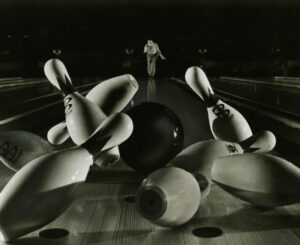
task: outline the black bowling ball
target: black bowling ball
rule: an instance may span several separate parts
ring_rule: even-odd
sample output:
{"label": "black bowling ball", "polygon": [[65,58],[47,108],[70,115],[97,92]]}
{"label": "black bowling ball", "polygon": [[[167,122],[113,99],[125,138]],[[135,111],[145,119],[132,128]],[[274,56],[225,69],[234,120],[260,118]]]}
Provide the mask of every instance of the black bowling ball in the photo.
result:
{"label": "black bowling ball", "polygon": [[152,102],[145,102],[131,108],[127,113],[133,119],[134,128],[133,132],[129,139],[119,146],[121,156],[126,163],[132,168],[144,173],[149,173],[159,168],[163,167],[179,153],[183,149],[184,133],[181,122],[175,113],[165,106],[164,105]]}

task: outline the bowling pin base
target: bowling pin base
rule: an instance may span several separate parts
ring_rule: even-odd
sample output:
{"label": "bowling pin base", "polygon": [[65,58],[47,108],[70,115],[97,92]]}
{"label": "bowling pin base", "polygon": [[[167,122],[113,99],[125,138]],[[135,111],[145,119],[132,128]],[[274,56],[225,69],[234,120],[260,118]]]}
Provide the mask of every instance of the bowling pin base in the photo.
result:
{"label": "bowling pin base", "polygon": [[109,155],[105,156],[106,157],[100,159],[98,158],[95,162],[96,165],[101,168],[105,168],[110,167],[114,165],[120,160],[120,156],[116,155]]}
{"label": "bowling pin base", "polygon": [[140,214],[154,224],[165,227],[174,227],[179,226],[189,221],[196,213],[199,207],[201,199],[201,193],[199,185],[193,175],[183,169],[172,167],[168,167],[159,169],[150,174],[146,179],[144,179],[136,195],[136,207]]}
{"label": "bowling pin base", "polygon": [[242,190],[229,186],[213,181],[224,190],[229,193],[245,201],[255,205],[257,206],[266,207],[272,207],[288,205],[300,202],[300,198],[299,194],[295,194],[273,193],[264,193],[252,191]]}
{"label": "bowling pin base", "polygon": [[99,156],[95,161],[94,163],[98,166],[102,168],[106,168],[111,166],[117,163],[120,159],[120,155],[118,147],[114,147],[112,148],[102,152]]}
{"label": "bowling pin base", "polygon": [[157,219],[161,217],[165,212],[167,207],[167,199],[165,195],[161,189],[156,187],[144,187],[144,188],[140,190],[137,196],[136,201],[137,199],[136,206],[141,215],[145,218],[151,220]]}

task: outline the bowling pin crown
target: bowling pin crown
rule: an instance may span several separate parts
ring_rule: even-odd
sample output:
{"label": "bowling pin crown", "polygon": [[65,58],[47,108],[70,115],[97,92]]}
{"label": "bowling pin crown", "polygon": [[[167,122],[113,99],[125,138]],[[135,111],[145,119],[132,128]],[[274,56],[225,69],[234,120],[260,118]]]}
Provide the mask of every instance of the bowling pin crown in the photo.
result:
{"label": "bowling pin crown", "polygon": [[139,86],[138,83],[134,77],[130,74],[126,74],[127,77],[130,82],[130,83],[134,88],[138,89]]}
{"label": "bowling pin crown", "polygon": [[207,107],[209,107],[215,105],[219,99],[217,97],[214,93],[209,81],[206,75],[202,69],[196,66],[191,66],[193,67],[188,68],[185,74],[185,79],[190,88],[203,100]]}
{"label": "bowling pin crown", "polygon": [[58,59],[50,59],[45,63],[44,68],[44,72],[47,78],[50,82],[50,83],[56,87],[65,95],[75,92],[72,84],[71,79],[63,62]]}

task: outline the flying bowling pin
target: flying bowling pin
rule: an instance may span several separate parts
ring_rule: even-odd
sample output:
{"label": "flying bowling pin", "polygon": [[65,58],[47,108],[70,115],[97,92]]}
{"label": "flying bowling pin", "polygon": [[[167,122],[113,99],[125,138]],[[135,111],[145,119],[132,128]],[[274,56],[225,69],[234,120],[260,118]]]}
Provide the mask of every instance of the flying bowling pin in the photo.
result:
{"label": "flying bowling pin", "polygon": [[[109,79],[102,82],[93,88],[85,97],[90,100],[99,106],[107,116],[108,115],[122,111],[125,107],[130,101],[138,90],[138,84],[134,77],[130,74],[126,74]],[[51,144],[58,145],[63,143],[69,138],[69,134],[67,130],[66,122],[61,122],[51,128],[48,132],[47,138]]]}
{"label": "flying bowling pin", "polygon": [[[67,127],[65,122],[61,122],[50,129],[47,136],[49,142],[55,145],[59,145],[65,142],[70,136],[68,132]],[[119,148],[117,147],[113,147],[115,148],[112,148],[102,152],[102,153],[98,160],[97,158],[94,163],[100,167],[107,167],[114,164],[118,162],[120,158]]]}
{"label": "flying bowling pin", "polygon": [[47,134],[47,138],[50,143],[54,145],[60,145],[67,141],[70,137],[69,132],[68,134],[67,126],[65,121],[64,121],[55,125],[48,130]]}
{"label": "flying bowling pin", "polygon": [[199,185],[193,175],[183,169],[172,167],[158,169],[150,174],[141,184],[137,193],[136,200],[136,207],[140,214],[145,218],[156,225],[168,227],[176,227],[189,221],[195,214],[199,208],[201,197],[201,193]]}
{"label": "flying bowling pin", "polygon": [[64,212],[76,197],[78,188],[82,185],[86,178],[94,159],[99,158],[103,151],[114,147],[125,141],[131,135],[133,128],[133,124],[131,119],[125,114],[114,114],[109,117],[100,125],[92,136],[83,144],[70,149],[50,153],[37,158],[28,163],[15,174],[1,192],[0,197],[0,240],[7,242],[13,240],[45,225],[57,218],[60,214]]}
{"label": "flying bowling pin", "polygon": [[107,115],[111,115],[113,113],[121,112],[125,107],[132,99],[139,87],[137,81],[133,76],[129,74],[123,75],[111,78],[102,82],[93,88],[86,96],[86,98],[92,101],[98,105]]}
{"label": "flying bowling pin", "polygon": [[[49,142],[55,145],[59,145],[65,142],[70,136],[68,132],[67,126],[65,122],[60,122],[62,123],[57,124],[48,131],[48,135],[47,135]],[[119,147],[118,148],[117,146],[102,152],[102,153],[98,160],[97,158],[94,163],[100,167],[107,167],[116,163],[120,160],[120,156]]]}
{"label": "flying bowling pin", "polygon": [[39,136],[35,134],[29,132],[12,130],[13,131],[8,131],[0,132],[0,162],[13,171],[17,171],[30,161],[40,156],[50,152],[54,151],[54,147],[49,144],[46,140]]}
{"label": "flying bowling pin", "polygon": [[67,128],[70,135],[73,141],[77,145],[79,145],[86,141],[93,133],[98,126],[107,118],[105,114],[100,107],[91,101],[85,98],[79,93],[74,90],[70,77],[64,65],[60,60],[56,59],[51,59],[46,62],[44,67],[44,71],[46,76],[50,83],[56,87],[61,91],[64,96],[64,101],[66,121]]}
{"label": "flying bowling pin", "polygon": [[211,131],[215,139],[228,141],[233,142],[239,142],[249,138],[252,134],[251,128],[246,120],[243,115],[231,106],[225,103],[221,100],[216,97],[208,79],[207,78],[205,73],[198,67],[194,66],[189,68],[188,68],[185,74],[185,79],[190,88],[203,100],[207,108],[208,114],[209,123]]}
{"label": "flying bowling pin", "polygon": [[171,161],[171,165],[184,169],[192,173],[200,173],[208,178],[209,181],[211,181],[211,169],[216,159],[220,157],[224,156],[247,153],[263,153],[271,151],[275,147],[276,143],[276,139],[273,133],[269,131],[261,131],[256,133],[247,139],[239,143],[234,143],[226,141],[216,140],[211,140],[198,142],[193,144],[186,148],[181,152]]}
{"label": "flying bowling pin", "polygon": [[247,154],[223,157],[217,159],[213,165],[212,170],[212,180],[216,183],[223,189],[233,195],[243,200],[259,206],[271,207],[291,204],[300,202],[300,169],[291,163],[279,157],[268,154],[253,154],[247,153]]}

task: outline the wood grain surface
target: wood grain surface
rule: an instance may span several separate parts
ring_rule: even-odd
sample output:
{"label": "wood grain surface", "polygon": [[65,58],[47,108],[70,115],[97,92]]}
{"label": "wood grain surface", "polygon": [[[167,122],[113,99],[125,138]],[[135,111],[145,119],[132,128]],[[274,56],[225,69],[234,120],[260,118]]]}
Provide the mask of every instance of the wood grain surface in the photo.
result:
{"label": "wood grain surface", "polygon": [[[114,168],[105,170],[93,169],[81,189],[77,199],[65,213],[50,224],[9,244],[28,244],[32,245],[39,244],[43,245],[112,244],[128,245],[155,244],[173,245],[180,244],[202,244],[231,245],[236,244],[240,245],[259,244],[273,245],[300,244],[300,204],[298,204],[270,209],[256,207],[232,196],[214,185],[208,197],[202,201],[198,211],[193,219],[186,224],[174,229],[163,228],[152,224],[140,216],[135,207],[135,203],[125,201],[126,197],[134,196],[143,176],[128,168],[121,163]],[[214,227],[222,230],[222,236],[210,238],[201,238],[193,235],[193,230],[202,227]],[[62,238],[50,239],[40,237],[38,232],[54,228],[65,229],[69,231],[68,235]],[[13,174],[1,165],[0,169],[1,179],[1,189]]]}

